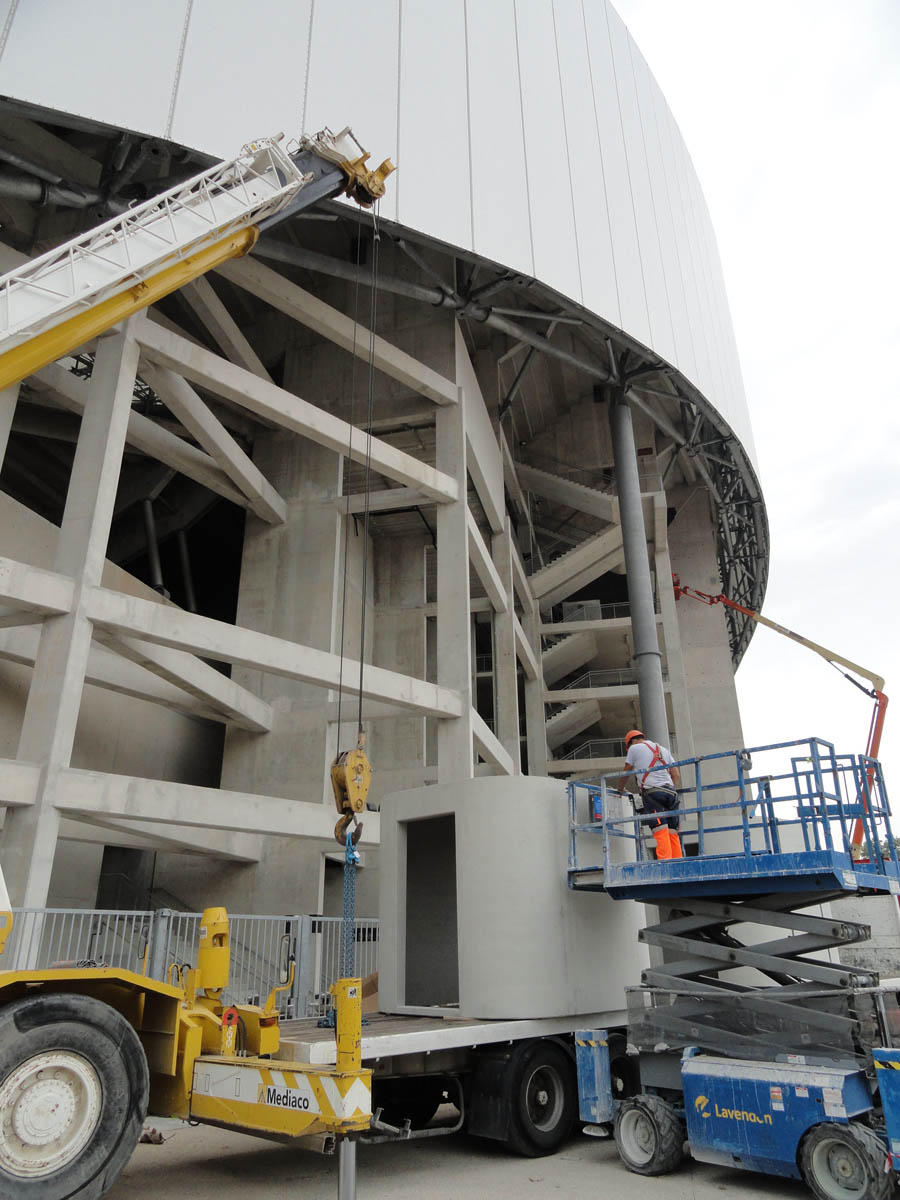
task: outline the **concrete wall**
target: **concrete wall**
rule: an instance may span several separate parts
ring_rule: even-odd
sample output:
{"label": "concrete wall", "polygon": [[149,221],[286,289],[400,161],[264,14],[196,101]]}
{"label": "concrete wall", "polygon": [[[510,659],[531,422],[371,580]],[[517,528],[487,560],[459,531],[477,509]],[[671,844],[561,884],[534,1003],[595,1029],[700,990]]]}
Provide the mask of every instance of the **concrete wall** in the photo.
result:
{"label": "concrete wall", "polygon": [[647,955],[636,939],[645,913],[641,904],[618,904],[604,894],[574,892],[567,889],[567,809],[565,784],[537,777],[475,779],[387,796],[382,807],[380,1007],[389,1012],[422,1011],[443,1005],[458,976],[459,1005],[448,1010],[463,1018],[511,1018],[622,1011],[624,985],[638,982]]}

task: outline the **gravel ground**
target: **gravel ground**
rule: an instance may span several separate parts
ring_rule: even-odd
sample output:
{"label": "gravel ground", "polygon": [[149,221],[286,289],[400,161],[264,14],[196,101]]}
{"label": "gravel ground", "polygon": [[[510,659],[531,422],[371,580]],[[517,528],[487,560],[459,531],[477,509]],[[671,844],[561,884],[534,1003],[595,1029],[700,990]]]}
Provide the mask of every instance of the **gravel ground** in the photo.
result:
{"label": "gravel ground", "polygon": [[[544,1197],[564,1197],[568,1200],[648,1200],[721,1200],[723,1191],[738,1200],[810,1200],[810,1194],[801,1183],[686,1161],[676,1173],[651,1180],[629,1173],[619,1161],[613,1141],[576,1136],[555,1156],[530,1160],[511,1156],[498,1144],[457,1134],[435,1139],[360,1147],[358,1153],[358,1200],[412,1200],[539,1200]],[[109,1195],[109,1200],[153,1200],[180,1196],[196,1200],[331,1200],[337,1196],[337,1159],[294,1150],[236,1133],[167,1121],[158,1123],[166,1140],[162,1145],[141,1145]]]}

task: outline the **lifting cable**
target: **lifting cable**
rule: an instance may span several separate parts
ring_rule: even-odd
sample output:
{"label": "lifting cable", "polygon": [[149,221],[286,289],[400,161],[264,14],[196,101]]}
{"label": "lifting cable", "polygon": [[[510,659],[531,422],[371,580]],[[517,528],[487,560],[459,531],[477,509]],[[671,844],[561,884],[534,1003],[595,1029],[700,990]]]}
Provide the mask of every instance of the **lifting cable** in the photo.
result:
{"label": "lifting cable", "polygon": [[[357,724],[357,749],[368,773],[368,762],[364,754],[363,695],[369,541],[371,450],[375,381],[375,350],[379,247],[378,206],[376,202],[372,215],[371,292],[367,392],[366,443],[364,461],[363,557],[362,561]],[[355,877],[359,856],[354,845],[361,832],[354,806],[351,801],[350,812],[339,820],[336,832],[343,831],[345,849],[342,932],[340,958],[340,976],[345,979],[355,977]],[[345,509],[337,728],[338,756],[334,763],[347,762],[348,756],[341,754],[340,749],[349,554],[350,493],[348,488]],[[357,280],[355,288],[348,445],[348,476],[352,465],[359,300],[359,275],[362,241],[361,235],[357,242]],[[346,767],[342,786],[344,798],[348,799],[349,779]],[[357,795],[360,810],[369,784],[366,775],[365,792]]]}
{"label": "lifting cable", "polygon": [[[357,735],[363,734],[363,681],[366,622],[366,601],[368,566],[368,541],[370,509],[371,446],[374,405],[375,351],[377,308],[378,265],[380,240],[378,221],[380,201],[375,204],[372,214],[373,243],[372,247],[367,399],[366,443],[364,465],[363,558],[362,566],[357,725]],[[349,523],[351,494],[348,489],[345,506],[345,528],[342,577],[337,726],[339,740],[341,722],[347,597],[349,538],[347,534]],[[352,462],[356,384],[357,342],[359,323],[359,283],[361,260],[362,236],[357,239],[357,269],[354,293],[354,306],[348,448],[347,452],[348,464]]]}

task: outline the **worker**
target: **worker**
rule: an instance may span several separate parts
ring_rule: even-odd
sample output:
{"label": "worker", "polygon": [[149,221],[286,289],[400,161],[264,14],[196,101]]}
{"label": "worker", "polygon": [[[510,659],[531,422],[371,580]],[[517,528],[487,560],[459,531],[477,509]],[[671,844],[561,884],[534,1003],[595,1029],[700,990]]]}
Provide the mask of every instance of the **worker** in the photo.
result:
{"label": "worker", "polygon": [[666,860],[684,857],[677,829],[679,825],[677,788],[680,781],[680,773],[668,748],[647,739],[642,731],[633,728],[625,736],[626,757],[625,770],[618,783],[622,789],[632,774],[637,781],[641,796],[641,812],[655,814],[655,821],[649,822],[656,845],[656,860]]}

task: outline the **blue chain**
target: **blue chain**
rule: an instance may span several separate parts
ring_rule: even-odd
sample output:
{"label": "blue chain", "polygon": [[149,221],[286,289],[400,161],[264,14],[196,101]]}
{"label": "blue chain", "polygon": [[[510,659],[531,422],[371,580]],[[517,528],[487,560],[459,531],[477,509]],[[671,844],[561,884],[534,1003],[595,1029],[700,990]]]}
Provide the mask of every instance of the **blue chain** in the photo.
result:
{"label": "blue chain", "polygon": [[355,973],[355,899],[356,869],[359,862],[359,855],[353,844],[352,831],[348,829],[346,836],[346,850],[344,870],[342,939],[340,975],[343,978],[353,978]]}

